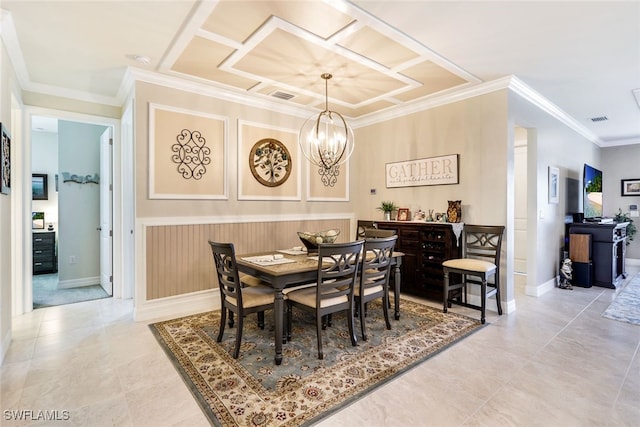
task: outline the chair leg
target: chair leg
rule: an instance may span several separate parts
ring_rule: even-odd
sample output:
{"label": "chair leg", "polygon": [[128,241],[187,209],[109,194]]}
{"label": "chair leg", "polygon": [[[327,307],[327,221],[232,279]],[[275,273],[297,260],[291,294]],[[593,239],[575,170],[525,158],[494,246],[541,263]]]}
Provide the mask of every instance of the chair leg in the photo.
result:
{"label": "chair leg", "polygon": [[257,312],[258,326],[261,330],[264,330],[265,325],[264,320],[264,311]]}
{"label": "chair leg", "polygon": [[444,272],[444,278],[443,299],[443,313],[447,313],[448,311],[448,305],[449,283],[449,273],[447,269],[445,267]]}
{"label": "chair leg", "polygon": [[350,335],[352,344],[353,346],[357,346],[357,339],[355,333],[355,328],[353,312],[354,312],[354,307],[353,300],[349,309],[348,308],[348,313],[347,318],[349,330]]}
{"label": "chair leg", "polygon": [[481,289],[481,323],[485,325],[486,318],[485,320],[486,304],[486,298],[487,282],[485,277],[482,278]]}
{"label": "chair leg", "polygon": [[363,341],[367,341],[368,339],[366,332],[366,326],[364,310],[364,306],[363,299],[359,298],[357,302],[356,309],[360,308],[359,309],[359,317],[361,328],[362,337]]}
{"label": "chair leg", "polygon": [[322,325],[323,321],[322,320],[323,316],[316,315],[316,323],[317,335],[318,357],[319,359],[323,359],[322,340],[322,329],[323,329]]}
{"label": "chair leg", "polygon": [[497,305],[498,314],[502,316],[501,298],[500,294],[499,277],[496,276],[495,279],[496,294],[495,294]]}
{"label": "chair leg", "polygon": [[239,353],[242,337],[243,327],[243,316],[238,315],[238,321],[236,333],[236,341],[233,356],[234,359],[238,359]]}
{"label": "chair leg", "polygon": [[229,327],[232,328],[233,328],[234,324],[234,312],[230,311],[229,312]]}
{"label": "chair leg", "polygon": [[222,341],[225,325],[226,320],[227,308],[223,306],[221,310],[221,315],[219,333],[217,337],[216,342],[220,342]]}
{"label": "chair leg", "polygon": [[287,330],[286,337],[287,341],[291,341],[292,321],[292,308],[291,304],[287,304],[287,317],[286,326]]}
{"label": "chair leg", "polygon": [[387,330],[391,330],[391,324],[389,320],[388,296],[389,295],[384,295],[383,298],[383,312],[385,320]]}

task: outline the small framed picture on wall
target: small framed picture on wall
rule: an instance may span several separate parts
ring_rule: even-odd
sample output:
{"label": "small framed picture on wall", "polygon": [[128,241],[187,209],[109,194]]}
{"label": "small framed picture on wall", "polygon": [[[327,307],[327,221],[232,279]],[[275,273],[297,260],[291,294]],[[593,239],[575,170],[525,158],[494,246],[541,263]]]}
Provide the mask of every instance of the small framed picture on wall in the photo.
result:
{"label": "small framed picture on wall", "polygon": [[625,179],[621,180],[621,196],[640,196],[640,178],[636,179]]}
{"label": "small framed picture on wall", "polygon": [[32,174],[32,200],[48,200],[48,178],[47,174]]}

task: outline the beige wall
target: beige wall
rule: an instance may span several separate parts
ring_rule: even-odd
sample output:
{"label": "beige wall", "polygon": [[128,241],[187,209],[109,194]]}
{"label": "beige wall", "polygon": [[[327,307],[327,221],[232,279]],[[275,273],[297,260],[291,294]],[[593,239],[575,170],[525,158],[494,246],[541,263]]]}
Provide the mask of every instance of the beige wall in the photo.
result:
{"label": "beige wall", "polygon": [[[446,212],[448,200],[462,200],[462,220],[469,223],[504,224],[506,219],[506,187],[508,146],[507,117],[507,99],[506,90],[458,102],[361,128],[355,131],[357,145],[353,157],[351,176],[351,198],[357,219],[382,219],[382,213],[376,209],[382,200],[391,200],[401,207],[407,207],[412,211],[433,209],[437,212]],[[459,184],[397,188],[385,188],[385,163],[439,156],[459,153]],[[370,195],[370,189],[376,188],[377,195]]]}
{"label": "beige wall", "polygon": [[[271,110],[257,108],[143,82],[137,82],[135,92],[135,113],[136,217],[216,216],[225,215],[293,215],[341,213],[351,212],[351,202],[315,202],[306,200],[306,180],[307,162],[302,161],[301,188],[301,201],[262,201],[238,200],[238,162],[246,163],[247,159],[238,159],[238,119],[288,129],[299,129],[305,119],[275,112]],[[227,176],[229,183],[228,200],[148,200],[149,108],[149,102],[153,103],[223,116],[228,118],[228,143]],[[254,179],[250,174],[242,179]],[[296,179],[293,175],[288,179]],[[264,137],[268,137],[267,130]]]}
{"label": "beige wall", "polygon": [[[0,311],[0,363],[8,349],[11,333],[12,299],[12,286],[11,282],[12,272],[12,237],[11,228],[12,206],[10,195],[0,194]],[[3,44],[0,45],[0,121],[12,134],[11,115],[11,98],[12,88],[17,84],[15,74]],[[16,150],[12,146],[12,151]]]}
{"label": "beige wall", "polygon": [[122,113],[120,107],[113,106],[82,101],[61,97],[25,91],[23,94],[23,100],[24,104],[39,107],[84,114],[119,119]]}

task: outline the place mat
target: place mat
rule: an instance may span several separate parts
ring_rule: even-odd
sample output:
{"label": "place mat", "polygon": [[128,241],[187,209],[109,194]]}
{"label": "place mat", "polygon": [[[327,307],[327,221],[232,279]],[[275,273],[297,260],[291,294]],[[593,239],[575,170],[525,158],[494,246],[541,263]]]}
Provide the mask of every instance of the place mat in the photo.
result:
{"label": "place mat", "polygon": [[255,264],[262,266],[276,265],[280,264],[293,263],[297,261],[281,256],[283,255],[275,254],[273,255],[265,255],[249,257],[244,257],[240,259]]}
{"label": "place mat", "polygon": [[290,255],[304,255],[308,252],[301,247],[293,247],[295,248],[277,250],[277,252],[278,252]]}

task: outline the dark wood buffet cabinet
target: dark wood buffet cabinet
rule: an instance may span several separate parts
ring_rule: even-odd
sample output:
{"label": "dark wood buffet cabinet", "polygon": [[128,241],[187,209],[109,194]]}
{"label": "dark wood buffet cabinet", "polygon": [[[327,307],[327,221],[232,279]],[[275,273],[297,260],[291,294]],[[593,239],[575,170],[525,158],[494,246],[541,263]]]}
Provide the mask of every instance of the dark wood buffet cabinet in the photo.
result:
{"label": "dark wood buffet cabinet", "polygon": [[442,261],[461,257],[461,248],[453,229],[453,224],[445,223],[429,223],[394,221],[374,221],[375,226],[379,229],[394,230],[398,236],[395,250],[405,253],[402,265],[402,287],[401,291],[421,297],[442,301],[443,279]]}

